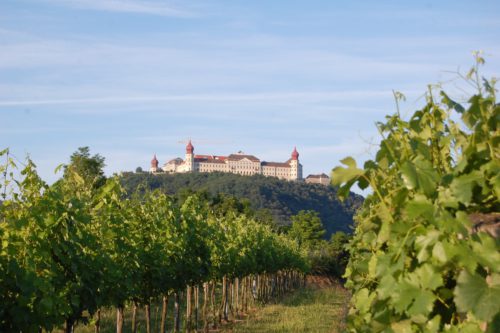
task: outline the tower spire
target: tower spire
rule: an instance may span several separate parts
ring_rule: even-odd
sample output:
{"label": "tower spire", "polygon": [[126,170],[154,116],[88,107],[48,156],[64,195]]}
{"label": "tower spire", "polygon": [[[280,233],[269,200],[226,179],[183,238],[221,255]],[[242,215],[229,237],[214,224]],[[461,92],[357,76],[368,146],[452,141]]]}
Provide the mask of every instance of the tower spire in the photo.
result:
{"label": "tower spire", "polygon": [[294,160],[298,160],[299,156],[299,154],[295,146],[294,149],[291,155],[293,161]]}
{"label": "tower spire", "polygon": [[158,159],[157,161],[156,153],[155,153],[152,160],[151,161],[151,167],[157,168],[159,163]]}
{"label": "tower spire", "polygon": [[151,173],[155,173],[159,171],[158,168],[159,162],[156,156],[156,153],[155,153],[151,161],[151,165],[150,170]]}
{"label": "tower spire", "polygon": [[190,139],[186,147],[186,154],[193,154],[194,148],[192,144],[191,139]]}

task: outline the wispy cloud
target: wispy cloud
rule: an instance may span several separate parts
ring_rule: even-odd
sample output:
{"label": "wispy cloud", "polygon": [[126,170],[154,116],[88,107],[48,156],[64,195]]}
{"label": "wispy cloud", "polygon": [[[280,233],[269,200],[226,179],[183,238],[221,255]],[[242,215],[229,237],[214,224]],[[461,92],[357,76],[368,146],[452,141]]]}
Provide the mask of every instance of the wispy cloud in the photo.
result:
{"label": "wispy cloud", "polygon": [[355,98],[364,98],[385,97],[390,96],[388,90],[354,90],[356,91],[306,92],[292,92],[234,93],[196,94],[170,95],[164,96],[143,96],[92,98],[58,99],[22,100],[12,100],[0,101],[0,106],[14,106],[75,104],[79,105],[84,104],[126,103],[141,102],[183,101],[200,101],[231,102],[284,100],[288,101],[292,100],[301,101],[307,100],[311,101],[328,100],[343,100]]}
{"label": "wispy cloud", "polygon": [[165,2],[155,1],[129,0],[45,0],[45,2],[77,9],[102,11],[117,12],[142,14],[172,17],[193,17],[197,15],[192,12],[177,8],[173,6],[165,4]]}

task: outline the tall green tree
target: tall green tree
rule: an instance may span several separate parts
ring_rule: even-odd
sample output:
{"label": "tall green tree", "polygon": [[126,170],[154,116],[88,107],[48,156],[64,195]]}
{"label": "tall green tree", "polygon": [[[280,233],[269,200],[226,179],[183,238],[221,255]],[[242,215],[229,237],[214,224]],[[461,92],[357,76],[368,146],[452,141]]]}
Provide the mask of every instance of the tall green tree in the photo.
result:
{"label": "tall green tree", "polygon": [[91,156],[89,147],[85,146],[86,147],[79,147],[70,157],[70,163],[65,167],[64,178],[67,178],[70,171],[79,174],[83,178],[85,182],[96,188],[104,185],[106,178],[104,175],[105,158],[98,154]]}
{"label": "tall green tree", "polygon": [[326,232],[322,225],[321,220],[317,212],[309,210],[308,211],[302,210],[298,214],[291,217],[292,223],[291,227],[289,231],[289,235],[293,238],[297,240],[299,244],[307,247],[311,247],[318,243],[322,238]]}

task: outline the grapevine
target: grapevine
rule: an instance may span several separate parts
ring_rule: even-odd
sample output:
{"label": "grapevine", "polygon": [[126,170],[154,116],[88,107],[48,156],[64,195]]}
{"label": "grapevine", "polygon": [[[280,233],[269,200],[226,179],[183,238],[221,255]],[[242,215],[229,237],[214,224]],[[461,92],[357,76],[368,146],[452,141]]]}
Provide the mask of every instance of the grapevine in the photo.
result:
{"label": "grapevine", "polygon": [[[4,176],[2,185],[5,195],[0,207],[0,331],[19,332],[36,332],[64,328],[65,332],[73,332],[75,325],[93,323],[99,332],[100,309],[114,307],[117,313],[117,332],[124,330],[124,310],[132,306],[132,332],[137,330],[136,311],[140,307],[145,309],[147,333],[151,332],[150,305],[159,300],[163,301],[161,331],[167,331],[166,310],[168,298],[173,296],[177,306],[174,331],[180,331],[181,319],[179,303],[183,297],[187,305],[184,329],[190,331],[196,329],[201,321],[206,331],[210,325],[217,326],[222,320],[246,310],[251,302],[267,302],[300,285],[308,268],[305,257],[296,243],[241,214],[221,216],[213,213],[206,201],[193,194],[180,205],[171,197],[157,191],[149,192],[141,196],[126,196],[117,178],[110,178],[97,185],[78,173],[77,168],[66,168],[63,178],[49,187],[37,174],[35,164],[28,159],[19,180],[9,171],[15,166],[9,158],[0,171]],[[203,311],[198,308],[200,286],[203,291]],[[222,286],[223,296],[218,300],[214,289]],[[0,157],[7,156],[9,150],[3,150]],[[14,185],[18,187],[7,192]]]}
{"label": "grapevine", "polygon": [[383,138],[374,160],[367,161],[361,170],[351,157],[341,161],[346,167],[336,167],[332,173],[333,182],[345,195],[355,182],[362,188],[371,187],[374,193],[368,196],[356,218],[356,231],[350,246],[350,261],[346,270],[347,284],[353,294],[348,321],[351,332],[498,332],[500,316],[500,259],[498,236],[500,181],[500,130],[500,107],[496,100],[495,79],[479,81],[478,67],[485,61],[477,54],[477,63],[465,78],[476,89],[476,93],[463,105],[453,100],[442,90],[437,98],[432,90],[427,97],[427,104],[405,121],[399,114],[386,117],[386,122],[376,124]]}

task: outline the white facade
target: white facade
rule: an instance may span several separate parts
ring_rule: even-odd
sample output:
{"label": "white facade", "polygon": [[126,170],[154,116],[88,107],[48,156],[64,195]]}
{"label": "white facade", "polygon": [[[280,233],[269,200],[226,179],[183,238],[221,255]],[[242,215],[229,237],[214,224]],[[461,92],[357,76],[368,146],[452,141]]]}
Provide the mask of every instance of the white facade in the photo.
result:
{"label": "white facade", "polygon": [[168,173],[203,172],[226,172],[244,175],[251,175],[260,174],[266,176],[271,176],[287,180],[302,180],[302,166],[299,162],[299,154],[295,148],[291,157],[287,162],[265,162],[252,155],[248,155],[241,152],[227,156],[199,155],[194,155],[194,148],[190,141],[186,147],[186,152],[185,159],[177,158],[171,160],[163,165],[162,170]]}
{"label": "white facade", "polygon": [[315,174],[307,176],[305,180],[306,183],[319,184],[326,185],[326,186],[330,185],[330,177],[327,175],[323,173],[321,174]]}

